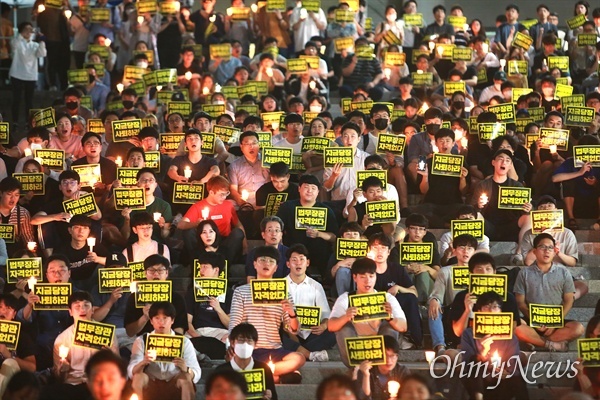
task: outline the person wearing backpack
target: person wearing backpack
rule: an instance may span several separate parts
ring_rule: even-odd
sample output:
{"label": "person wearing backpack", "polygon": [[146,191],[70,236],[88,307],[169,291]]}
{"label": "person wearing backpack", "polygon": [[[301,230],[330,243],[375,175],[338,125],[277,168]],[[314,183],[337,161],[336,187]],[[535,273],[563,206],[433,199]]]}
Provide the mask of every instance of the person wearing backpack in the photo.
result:
{"label": "person wearing backpack", "polygon": [[170,254],[167,246],[152,239],[153,226],[154,222],[153,217],[145,211],[140,213],[137,213],[132,216],[130,224],[133,231],[139,239],[134,243],[130,245],[123,251],[123,255],[127,258],[128,263],[143,261],[150,255],[156,254],[166,257],[170,262]]}

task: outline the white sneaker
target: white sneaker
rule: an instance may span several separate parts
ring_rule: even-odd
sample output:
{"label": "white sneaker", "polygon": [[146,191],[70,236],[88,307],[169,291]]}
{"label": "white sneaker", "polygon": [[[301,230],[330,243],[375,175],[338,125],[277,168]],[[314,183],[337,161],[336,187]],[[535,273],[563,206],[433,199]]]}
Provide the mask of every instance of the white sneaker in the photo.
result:
{"label": "white sneaker", "polygon": [[309,360],[311,361],[324,362],[329,361],[329,359],[328,354],[326,350],[323,350],[319,351],[311,352],[309,356]]}
{"label": "white sneaker", "polygon": [[407,338],[403,335],[400,335],[399,339],[400,349],[403,350],[407,350],[414,349],[416,346]]}

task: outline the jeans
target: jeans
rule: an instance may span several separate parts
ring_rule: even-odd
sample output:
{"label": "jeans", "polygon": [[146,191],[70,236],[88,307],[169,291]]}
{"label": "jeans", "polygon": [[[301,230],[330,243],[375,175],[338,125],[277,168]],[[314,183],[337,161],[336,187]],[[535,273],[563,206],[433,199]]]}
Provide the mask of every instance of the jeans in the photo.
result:
{"label": "jeans", "polygon": [[21,103],[21,98],[24,93],[25,100],[25,116],[26,122],[28,119],[28,114],[29,110],[33,108],[33,97],[36,84],[36,81],[25,81],[11,76],[12,90],[12,115],[13,123],[19,123],[19,115]]}
{"label": "jeans", "polygon": [[[349,322],[336,333],[336,337],[337,345],[339,349],[342,361],[347,367],[350,367],[349,363],[347,350],[346,345],[345,338],[356,337],[360,336],[357,333],[353,323]],[[379,335],[387,335],[391,336],[397,340],[399,336],[398,332],[392,328],[388,321],[382,320],[377,333]]]}
{"label": "jeans", "polygon": [[349,292],[353,289],[354,285],[353,283],[351,269],[349,268],[341,267],[336,271],[335,278],[335,284],[337,291],[338,296],[344,293]]}
{"label": "jeans", "polygon": [[451,326],[452,322],[450,318],[450,306],[446,306],[442,308],[442,314],[436,319],[428,318],[429,329],[432,337],[432,346],[435,350],[435,346],[444,346],[448,345],[453,346],[460,343],[460,339],[455,336]]}
{"label": "jeans", "polygon": [[297,338],[299,341],[292,340],[286,333],[281,335],[283,346],[286,350],[295,351],[301,346],[311,352],[331,349],[336,343],[336,335],[328,330],[326,330],[320,335],[311,334],[305,339],[299,336]]}
{"label": "jeans", "polygon": [[415,344],[419,347],[421,347],[423,340],[423,332],[421,324],[421,320],[418,301],[417,297],[410,293],[399,293],[395,296],[403,311],[404,311],[407,322],[407,328],[409,335]]}

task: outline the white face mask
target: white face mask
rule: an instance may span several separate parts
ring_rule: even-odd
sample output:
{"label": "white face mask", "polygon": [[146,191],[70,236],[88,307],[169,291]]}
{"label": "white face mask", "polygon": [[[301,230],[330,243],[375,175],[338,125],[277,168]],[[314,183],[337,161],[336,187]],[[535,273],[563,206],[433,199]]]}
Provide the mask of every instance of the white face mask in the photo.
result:
{"label": "white face mask", "polygon": [[147,68],[148,66],[149,65],[145,62],[141,62],[137,63],[137,66],[143,68]]}
{"label": "white face mask", "polygon": [[254,346],[251,345],[247,343],[236,343],[234,347],[234,351],[236,355],[242,359],[247,359],[251,357],[254,349]]}
{"label": "white face mask", "polygon": [[322,110],[322,106],[318,105],[311,105],[309,108],[311,112],[321,112]]}
{"label": "white face mask", "polygon": [[37,143],[32,143],[30,144],[30,148],[33,152],[35,150],[42,149],[42,145]]}

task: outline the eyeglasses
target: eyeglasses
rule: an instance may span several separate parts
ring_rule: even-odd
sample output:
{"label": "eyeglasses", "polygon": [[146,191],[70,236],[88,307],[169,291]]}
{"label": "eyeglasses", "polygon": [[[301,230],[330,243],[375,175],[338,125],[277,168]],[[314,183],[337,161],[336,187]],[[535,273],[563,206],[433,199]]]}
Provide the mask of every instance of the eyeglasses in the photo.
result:
{"label": "eyeglasses", "polygon": [[230,192],[228,191],[226,192],[218,192],[215,194],[221,197],[226,197],[230,195]]}
{"label": "eyeglasses", "polygon": [[165,268],[160,268],[156,269],[152,268],[150,268],[145,271],[149,274],[158,275],[165,273],[168,270]]}
{"label": "eyeglasses", "polygon": [[258,146],[259,144],[259,142],[249,142],[251,143],[246,142],[248,143],[243,143],[240,145],[245,146]]}
{"label": "eyeglasses", "polygon": [[85,145],[87,147],[96,147],[101,145],[102,144],[98,141],[94,141],[96,142],[86,142]]}
{"label": "eyeglasses", "polygon": [[179,117],[175,117],[173,118],[169,118],[168,121],[170,123],[180,122],[183,120]]}
{"label": "eyeglasses", "polygon": [[141,179],[140,178],[139,183],[152,183],[156,182],[156,179],[151,178],[149,179]]}
{"label": "eyeglasses", "polygon": [[541,251],[553,251],[554,249],[554,247],[553,246],[549,246],[539,245],[541,246],[537,246],[536,248]]}
{"label": "eyeglasses", "polygon": [[422,227],[411,226],[407,228],[414,232],[426,232],[427,230],[426,228]]}
{"label": "eyeglasses", "polygon": [[49,275],[54,275],[61,276],[67,273],[68,271],[68,269],[61,269],[59,270],[48,270],[47,273]]}
{"label": "eyeglasses", "polygon": [[276,260],[272,258],[268,257],[260,257],[256,260],[259,262],[265,264],[274,265],[276,264]]}

